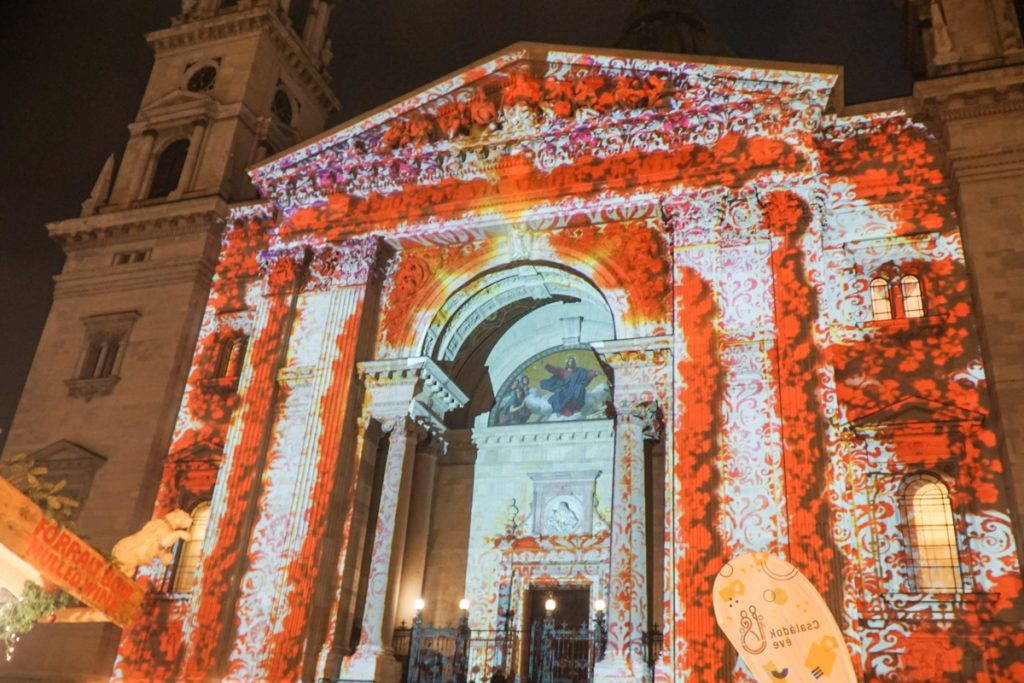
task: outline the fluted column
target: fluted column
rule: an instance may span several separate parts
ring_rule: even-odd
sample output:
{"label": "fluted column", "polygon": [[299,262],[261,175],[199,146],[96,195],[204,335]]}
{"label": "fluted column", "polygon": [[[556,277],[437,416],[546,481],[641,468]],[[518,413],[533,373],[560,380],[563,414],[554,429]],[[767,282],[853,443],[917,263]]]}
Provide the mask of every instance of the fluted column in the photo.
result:
{"label": "fluted column", "polygon": [[342,658],[352,654],[349,644],[349,636],[353,623],[360,576],[360,560],[363,556],[366,542],[370,535],[368,524],[379,441],[383,436],[379,422],[364,414],[359,420],[355,452],[357,457],[356,465],[350,478],[347,498],[351,503],[346,509],[342,530],[342,541],[337,569],[337,586],[333,602],[333,608],[317,666],[317,679],[335,678]]}
{"label": "fluted column", "polygon": [[667,339],[656,338],[601,343],[593,345],[600,357],[614,372],[614,404],[616,413],[611,526],[611,549],[607,622],[608,640],[604,659],[596,665],[594,675],[596,681],[641,681],[646,676],[643,639],[648,627],[645,491],[644,440],[660,438],[658,404],[666,401],[669,385]]}
{"label": "fluted column", "polygon": [[390,647],[402,568],[416,446],[423,432],[415,423],[405,416],[384,423],[383,428],[389,435],[388,448],[368,580],[359,647],[354,654],[345,661],[342,667],[341,681],[397,681],[400,675],[400,666],[394,658]]}

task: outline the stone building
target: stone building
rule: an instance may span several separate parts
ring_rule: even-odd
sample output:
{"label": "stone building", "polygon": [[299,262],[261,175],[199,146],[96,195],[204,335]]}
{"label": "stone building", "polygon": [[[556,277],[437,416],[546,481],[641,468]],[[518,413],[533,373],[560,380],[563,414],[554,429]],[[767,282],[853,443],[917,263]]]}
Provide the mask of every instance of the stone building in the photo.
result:
{"label": "stone building", "polygon": [[[711,580],[727,558],[749,549],[787,556],[818,587],[836,616],[863,680],[1021,680],[1019,510],[1024,392],[1014,326],[1024,323],[1020,235],[1024,230],[1024,45],[1011,3],[999,0],[906,3],[909,42],[923,78],[905,100],[844,107],[839,68],[645,52],[516,45],[319,136],[333,99],[323,73],[328,2],[189,2],[173,27],[153,34],[155,70],[116,179],[106,169],[79,218],[49,226],[69,256],[8,445],[63,467],[84,504],[79,522],[100,547],[175,507],[193,512],[196,536],[169,570],[153,564],[138,574],[150,591],[141,617],[121,634],[111,626],[41,626],[6,674],[49,680],[108,674],[116,680],[397,680],[394,633],[401,623],[465,620],[474,633],[524,633],[515,648],[470,647],[468,677],[485,681],[499,666],[529,678],[530,630],[550,596],[573,626],[606,619],[607,643],[595,680],[750,680],[711,615]],[[78,672],[36,655],[56,637],[80,659]],[[663,625],[665,645],[653,660],[644,645]],[[652,13],[642,35],[666,33]]]}

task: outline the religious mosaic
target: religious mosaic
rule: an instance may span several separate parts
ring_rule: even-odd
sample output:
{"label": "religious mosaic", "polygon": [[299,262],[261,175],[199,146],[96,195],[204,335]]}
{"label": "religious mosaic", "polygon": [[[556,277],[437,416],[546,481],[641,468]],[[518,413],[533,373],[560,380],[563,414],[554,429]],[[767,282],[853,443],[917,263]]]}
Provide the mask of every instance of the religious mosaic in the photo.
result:
{"label": "religious mosaic", "polygon": [[490,421],[491,425],[517,425],[530,423],[598,419],[606,419],[612,393],[606,375],[593,352],[588,347],[565,350],[546,351],[531,359],[516,371],[507,379],[498,393]]}

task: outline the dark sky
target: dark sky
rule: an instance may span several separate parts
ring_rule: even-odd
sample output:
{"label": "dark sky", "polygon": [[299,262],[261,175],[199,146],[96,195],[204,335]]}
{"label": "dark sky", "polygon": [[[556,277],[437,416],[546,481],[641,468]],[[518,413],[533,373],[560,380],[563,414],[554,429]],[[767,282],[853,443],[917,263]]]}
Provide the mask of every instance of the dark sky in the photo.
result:
{"label": "dark sky", "polygon": [[[181,5],[175,0],[52,0],[45,2],[3,2],[0,37],[5,85],[0,117],[0,332],[0,429],[8,429],[52,298],[52,278],[62,266],[62,253],[46,234],[44,222],[76,216],[108,154],[122,151],[151,67],[151,55],[142,34],[166,26]],[[602,46],[613,44],[635,0],[339,0],[331,26],[335,56],[331,72],[344,109],[331,120],[332,126],[520,40]],[[909,94],[912,81],[902,62],[901,12],[893,0],[709,0],[704,3],[711,32],[741,57],[844,65],[847,102],[859,102]]]}

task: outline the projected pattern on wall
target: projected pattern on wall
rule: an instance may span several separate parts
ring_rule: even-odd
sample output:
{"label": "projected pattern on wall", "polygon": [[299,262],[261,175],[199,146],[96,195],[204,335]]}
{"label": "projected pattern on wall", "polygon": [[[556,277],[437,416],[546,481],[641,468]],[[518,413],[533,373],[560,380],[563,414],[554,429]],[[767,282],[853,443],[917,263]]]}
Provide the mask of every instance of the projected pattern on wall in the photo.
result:
{"label": "projected pattern on wall", "polygon": [[[926,129],[899,113],[839,119],[825,112],[834,74],[587,55],[518,48],[328,135],[252,173],[266,200],[234,211],[228,224],[155,512],[212,499],[212,515],[196,587],[190,595],[168,595],[168,577],[148,566],[141,576],[153,590],[140,620],[124,634],[114,674],[116,680],[288,679],[336,672],[347,616],[336,609],[352,586],[360,521],[354,505],[369,417],[379,424],[399,462],[416,432],[440,427],[381,409],[383,393],[442,383],[427,369],[357,380],[357,360],[435,357],[462,300],[486,288],[480,275],[523,263],[551,264],[597,288],[612,313],[617,339],[668,337],[667,349],[601,359],[613,368],[617,499],[608,502],[612,526],[585,539],[532,538],[528,529],[487,541],[502,554],[529,553],[538,563],[611,557],[607,578],[581,568],[580,579],[608,585],[611,654],[636,667],[645,577],[635,572],[640,511],[629,473],[640,447],[630,407],[657,401],[666,424],[666,539],[665,584],[663,603],[649,606],[667,633],[658,680],[747,680],[713,619],[710,586],[717,569],[734,553],[758,549],[786,556],[819,588],[833,610],[866,680],[1022,680],[1020,574],[995,436],[986,426],[987,396],[957,222],[935,143]],[[959,592],[924,590],[915,585],[902,499],[905,480],[926,471],[949,491],[962,584]],[[466,587],[489,596],[473,606],[474,623],[494,623],[500,576],[484,562]],[[238,376],[218,376],[219,350],[241,335],[248,341]],[[370,565],[365,610],[381,610],[389,568]],[[924,315],[908,318],[899,282],[908,275],[922,283]],[[874,321],[870,284],[880,278],[889,284],[893,319]],[[382,499],[398,499],[402,475],[388,467]],[[377,517],[377,539],[393,534],[394,514]]]}

